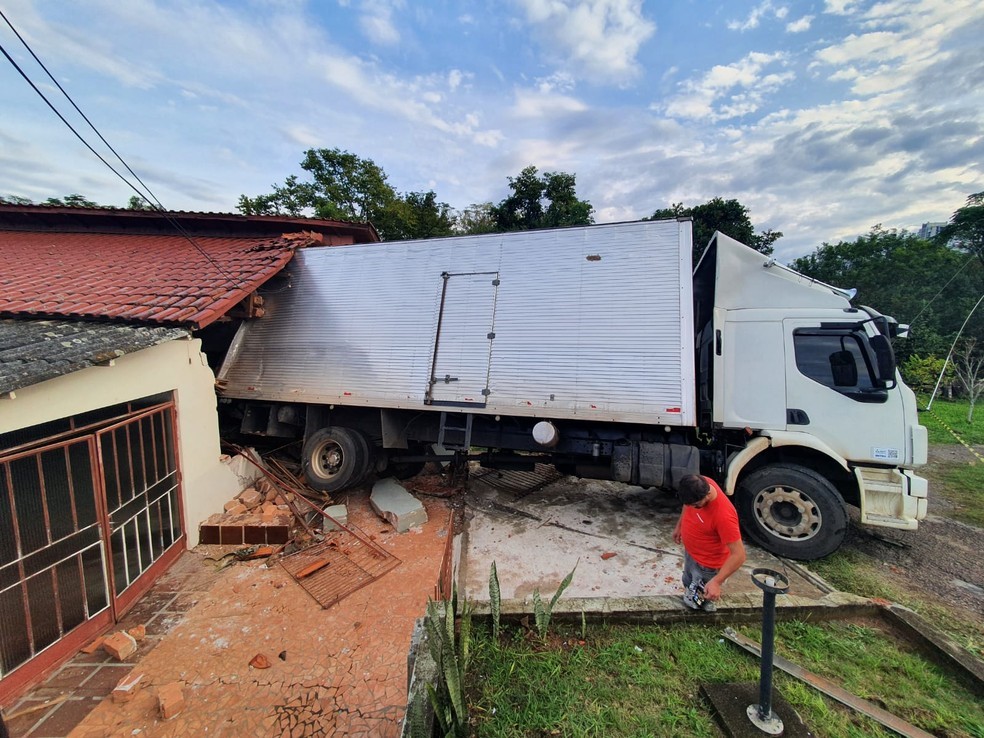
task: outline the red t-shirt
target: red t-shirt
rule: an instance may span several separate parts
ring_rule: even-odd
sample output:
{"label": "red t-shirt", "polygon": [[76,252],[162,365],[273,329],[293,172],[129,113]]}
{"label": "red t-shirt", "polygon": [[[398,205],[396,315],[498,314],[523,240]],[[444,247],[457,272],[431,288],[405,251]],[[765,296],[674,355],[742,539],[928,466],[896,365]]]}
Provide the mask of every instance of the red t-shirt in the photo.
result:
{"label": "red t-shirt", "polygon": [[702,566],[713,569],[720,569],[730,554],[727,544],[737,542],[741,539],[737,513],[731,501],[714,481],[706,477],[706,481],[718,492],[713,501],[698,509],[690,506],[684,506],[682,515],[681,532],[684,547],[693,559]]}

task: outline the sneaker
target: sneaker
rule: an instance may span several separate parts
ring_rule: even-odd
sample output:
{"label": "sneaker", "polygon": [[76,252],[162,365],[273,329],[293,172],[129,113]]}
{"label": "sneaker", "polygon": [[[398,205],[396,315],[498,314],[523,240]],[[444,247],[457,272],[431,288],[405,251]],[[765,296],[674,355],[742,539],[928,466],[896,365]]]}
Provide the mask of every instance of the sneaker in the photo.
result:
{"label": "sneaker", "polygon": [[695,610],[701,609],[699,605],[694,601],[690,593],[689,592],[680,598],[684,605],[689,608]]}
{"label": "sneaker", "polygon": [[717,612],[717,607],[715,603],[709,600],[705,600],[703,604],[702,609],[707,612]]}

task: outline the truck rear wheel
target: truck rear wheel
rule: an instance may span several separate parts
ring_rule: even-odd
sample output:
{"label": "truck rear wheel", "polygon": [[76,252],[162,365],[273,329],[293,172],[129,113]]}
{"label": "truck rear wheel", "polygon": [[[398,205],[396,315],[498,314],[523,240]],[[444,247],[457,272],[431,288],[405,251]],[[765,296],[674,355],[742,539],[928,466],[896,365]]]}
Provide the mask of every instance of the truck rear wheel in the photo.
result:
{"label": "truck rear wheel", "polygon": [[830,482],[813,470],[793,464],[775,464],[758,469],[739,482],[737,498],[738,513],[744,529],[750,539],[772,553],[792,559],[808,561],[824,557],[835,551],[841,544],[846,534],[848,519],[846,506],[841,496]]}
{"label": "truck rear wheel", "polygon": [[336,492],[357,484],[366,476],[368,461],[368,449],[366,441],[358,432],[350,429],[337,427],[329,427],[317,430],[306,439],[302,451],[302,465],[305,477],[310,485],[316,489],[327,492]]}

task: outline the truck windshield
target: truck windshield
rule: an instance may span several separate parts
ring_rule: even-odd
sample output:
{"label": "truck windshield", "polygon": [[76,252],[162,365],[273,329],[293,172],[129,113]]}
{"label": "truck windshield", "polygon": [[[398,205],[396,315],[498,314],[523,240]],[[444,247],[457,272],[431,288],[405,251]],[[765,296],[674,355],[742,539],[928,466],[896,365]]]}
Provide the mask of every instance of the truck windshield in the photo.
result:
{"label": "truck windshield", "polygon": [[872,363],[866,339],[857,333],[842,331],[833,332],[801,329],[794,331],[794,344],[796,364],[799,371],[811,379],[857,401],[864,402],[885,402],[888,396],[884,383],[877,378],[877,369]]}

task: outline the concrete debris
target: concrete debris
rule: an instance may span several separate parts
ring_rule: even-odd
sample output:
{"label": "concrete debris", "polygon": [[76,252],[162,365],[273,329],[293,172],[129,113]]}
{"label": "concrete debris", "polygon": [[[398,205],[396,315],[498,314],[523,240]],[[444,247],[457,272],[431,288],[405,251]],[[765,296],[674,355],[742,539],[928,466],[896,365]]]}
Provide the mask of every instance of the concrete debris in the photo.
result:
{"label": "concrete debris", "polygon": [[347,525],[348,519],[347,505],[341,504],[328,506],[324,508],[324,512],[328,517],[323,519],[323,531],[327,533],[335,530],[339,530],[339,526],[335,524]]}
{"label": "concrete debris", "polygon": [[412,528],[424,525],[428,521],[427,513],[421,502],[411,495],[402,485],[390,478],[377,481],[373,486],[370,501],[374,510],[400,533],[406,532]]}

